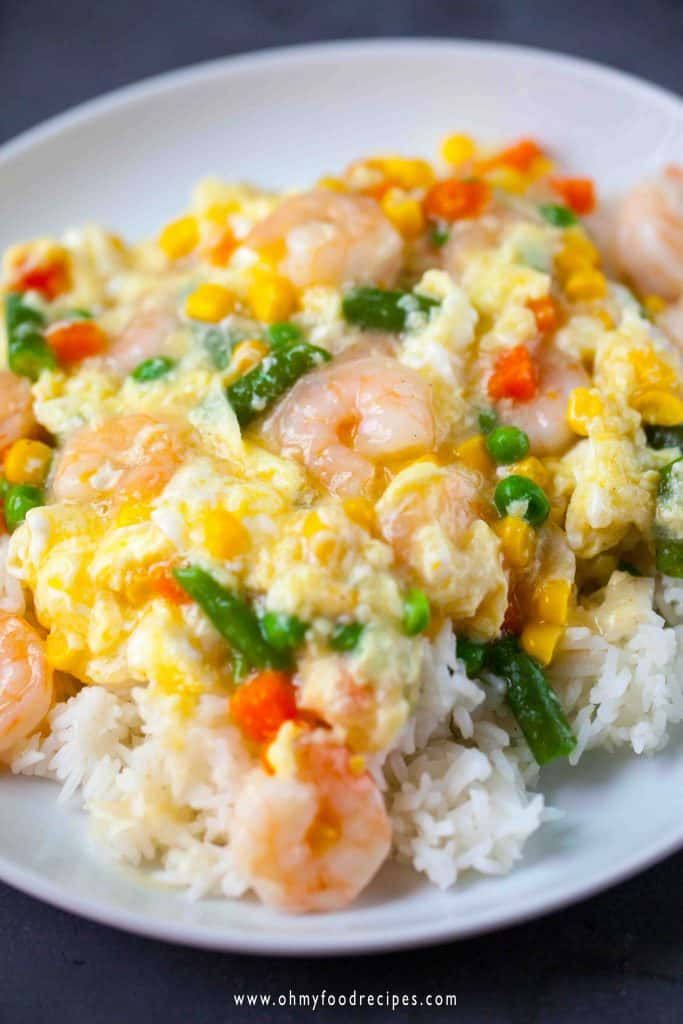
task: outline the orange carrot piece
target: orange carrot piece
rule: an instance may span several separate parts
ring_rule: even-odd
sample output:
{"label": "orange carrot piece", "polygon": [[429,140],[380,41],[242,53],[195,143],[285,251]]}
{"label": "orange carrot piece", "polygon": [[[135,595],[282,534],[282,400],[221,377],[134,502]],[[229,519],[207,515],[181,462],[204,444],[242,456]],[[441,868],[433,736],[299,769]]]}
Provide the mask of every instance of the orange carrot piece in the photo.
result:
{"label": "orange carrot piece", "polygon": [[454,221],[466,218],[478,217],[488,205],[491,197],[491,190],[487,183],[477,179],[450,179],[436,183],[430,188],[423,201],[423,210],[427,217],[436,220]]}
{"label": "orange carrot piece", "polygon": [[496,363],[492,374],[488,382],[488,392],[493,399],[510,398],[522,401],[527,401],[533,398],[537,392],[538,382],[538,371],[536,365],[527,348],[523,345],[519,345],[499,357]]}
{"label": "orange carrot piece", "polygon": [[527,306],[534,315],[539,332],[543,335],[548,335],[555,331],[559,324],[559,318],[557,306],[554,301],[549,295],[542,298],[528,301]]}
{"label": "orange carrot piece", "polygon": [[297,711],[293,687],[289,673],[272,670],[264,670],[246,682],[237,689],[230,702],[231,715],[236,724],[252,739],[258,742],[267,742],[273,739],[284,722],[296,718]]}
{"label": "orange carrot piece", "polygon": [[90,320],[78,320],[67,322],[58,322],[50,326],[46,332],[46,340],[54,351],[59,361],[68,363],[81,361],[86,358],[99,354],[105,350],[107,341],[106,334],[98,324]]}
{"label": "orange carrot piece", "polygon": [[574,212],[580,216],[588,215],[594,210],[597,202],[595,186],[592,180],[588,178],[556,178],[551,180],[551,186],[562,198],[567,206]]}
{"label": "orange carrot piece", "polygon": [[69,269],[65,260],[60,258],[46,263],[37,263],[28,258],[15,266],[12,270],[9,286],[11,291],[35,291],[39,293],[48,301],[52,301],[59,295],[68,290],[71,282]]}

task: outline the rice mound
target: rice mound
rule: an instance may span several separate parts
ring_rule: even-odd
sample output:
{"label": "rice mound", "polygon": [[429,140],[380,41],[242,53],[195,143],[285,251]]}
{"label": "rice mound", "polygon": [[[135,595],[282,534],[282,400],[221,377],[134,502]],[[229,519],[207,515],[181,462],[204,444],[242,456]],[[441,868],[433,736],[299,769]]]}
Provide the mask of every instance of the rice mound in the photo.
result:
{"label": "rice mound", "polygon": [[[176,701],[147,686],[115,691],[88,685],[75,696],[55,706],[49,718],[50,733],[34,735],[16,750],[11,765],[13,772],[42,776],[62,784],[61,800],[77,797],[89,816],[92,836],[116,860],[150,869],[160,882],[185,889],[190,897],[243,895],[247,887],[234,866],[230,846],[231,811],[253,759],[229,718],[226,698],[204,695],[191,715],[182,715]],[[370,767],[384,795],[393,827],[395,855],[441,888],[451,887],[466,870],[488,875],[506,873],[522,855],[526,841],[553,812],[536,791],[539,770],[504,702],[504,683],[489,675],[483,682],[470,680],[458,658],[452,627],[447,623],[432,642],[426,641],[421,694],[408,725],[393,748],[372,760]],[[667,742],[670,725],[683,719],[683,583],[673,580],[652,581],[616,574],[582,626],[568,628],[550,675],[577,734],[577,747],[571,758],[573,764],[590,748],[630,746],[636,754],[655,752]]]}

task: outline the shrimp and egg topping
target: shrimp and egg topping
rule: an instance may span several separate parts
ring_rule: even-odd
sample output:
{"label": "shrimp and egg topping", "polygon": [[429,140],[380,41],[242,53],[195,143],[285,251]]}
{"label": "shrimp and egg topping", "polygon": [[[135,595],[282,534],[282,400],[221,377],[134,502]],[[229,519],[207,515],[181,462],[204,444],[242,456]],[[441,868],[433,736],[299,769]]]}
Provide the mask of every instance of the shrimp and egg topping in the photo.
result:
{"label": "shrimp and egg topping", "polygon": [[[366,756],[392,748],[418,698],[430,638],[450,619],[469,672],[488,666],[509,682],[509,703],[539,764],[570,752],[575,739],[544,673],[583,595],[609,581],[608,566],[683,576],[683,529],[676,457],[683,433],[680,308],[683,291],[683,171],[675,167],[631,194],[623,204],[616,249],[630,288],[611,280],[587,226],[597,201],[590,179],[559,177],[547,155],[530,139],[490,152],[457,135],[443,145],[444,166],[396,156],[363,159],[306,193],[280,196],[209,181],[199,187],[189,212],[168,224],[155,241],[132,246],[95,227],[12,247],[4,260],[5,368],[0,370],[3,521],[11,534],[8,567],[31,596],[28,618],[2,611],[0,753],[41,725],[52,699],[54,677],[110,689],[146,684],[176,703],[179,715],[189,717],[202,693],[222,694],[255,762],[235,813],[235,857],[261,899],[290,910],[330,909],[353,900],[388,854],[391,832],[381,795],[365,768]],[[298,877],[284,853],[289,833],[307,854]],[[266,832],[283,842],[279,854],[265,853]],[[297,836],[288,810],[301,807]]]}

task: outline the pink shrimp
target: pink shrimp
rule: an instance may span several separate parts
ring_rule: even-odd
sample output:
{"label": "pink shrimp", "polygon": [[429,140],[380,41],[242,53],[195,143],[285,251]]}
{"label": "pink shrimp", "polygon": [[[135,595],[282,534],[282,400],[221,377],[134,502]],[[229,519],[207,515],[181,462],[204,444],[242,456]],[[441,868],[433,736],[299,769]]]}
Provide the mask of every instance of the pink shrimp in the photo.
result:
{"label": "pink shrimp", "polygon": [[178,430],[171,425],[141,414],[113,417],[97,427],[85,427],[69,438],[59,456],[52,486],[55,499],[61,501],[88,501],[111,497],[124,498],[146,498],[160,492],[181,463],[182,445]]}
{"label": "pink shrimp", "polygon": [[527,401],[503,399],[497,403],[497,409],[502,420],[518,427],[528,435],[533,455],[561,454],[576,439],[566,419],[567,402],[572,389],[590,386],[590,379],[583,367],[556,350],[547,347],[539,350],[536,359],[539,375],[538,389],[535,397]]}
{"label": "pink shrimp", "polygon": [[0,612],[0,756],[29,735],[38,727],[50,709],[53,692],[52,670],[45,657],[42,640],[34,629],[19,617]]}
{"label": "pink shrimp", "polygon": [[0,452],[17,440],[33,433],[36,425],[33,413],[31,391],[30,385],[26,378],[18,376],[9,371],[0,371]]}
{"label": "pink shrimp", "polygon": [[617,215],[616,246],[621,269],[628,275],[641,293],[654,293],[673,301],[683,294],[683,165],[669,165],[657,178],[642,183],[629,192],[622,202]]}
{"label": "pink shrimp", "polygon": [[325,733],[317,732],[294,739],[295,775],[267,774],[261,769],[255,769],[241,790],[234,811],[231,847],[237,869],[264,903],[282,911],[298,913],[328,911],[341,908],[351,903],[372,878],[388,855],[391,843],[391,827],[381,794],[368,773],[352,771],[348,750],[328,741]]}
{"label": "pink shrimp", "polygon": [[287,456],[297,458],[332,492],[341,495],[357,494],[370,484],[375,474],[375,464],[387,460],[405,458],[432,450],[435,442],[435,427],[429,385],[414,371],[387,357],[369,355],[358,358],[350,358],[320,369],[302,378],[280,404],[264,426],[264,436]]}
{"label": "pink shrimp", "polygon": [[403,248],[402,238],[373,199],[357,195],[345,195],[322,189],[295,196],[283,202],[264,220],[256,225],[246,239],[246,245],[256,250],[282,246],[283,252],[279,265],[280,271],[301,288],[317,284],[374,283],[391,286],[400,270]]}
{"label": "pink shrimp", "polygon": [[167,354],[169,338],[179,325],[177,317],[170,307],[149,300],[142,303],[140,307],[133,315],[121,333],[113,341],[108,351],[108,359],[118,371],[124,374],[129,373],[144,360],[159,355]]}

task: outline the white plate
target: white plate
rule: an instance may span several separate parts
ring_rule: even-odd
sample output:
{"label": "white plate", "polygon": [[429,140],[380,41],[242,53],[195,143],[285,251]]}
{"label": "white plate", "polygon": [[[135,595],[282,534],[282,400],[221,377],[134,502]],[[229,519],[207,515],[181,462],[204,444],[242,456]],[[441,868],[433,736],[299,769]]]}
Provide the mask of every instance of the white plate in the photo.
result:
{"label": "white plate", "polygon": [[[530,134],[546,142],[569,166],[595,176],[605,190],[617,190],[671,159],[683,159],[683,105],[674,97],[634,79],[579,61],[525,49],[464,42],[399,41],[324,45],[257,54],[168,75],[98,100],[29,132],[0,151],[0,246],[92,219],[136,235],[151,232],[183,207],[193,182],[207,172],[274,185],[304,184],[364,153],[391,149],[432,154],[442,134],[459,129],[496,140]],[[88,844],[81,815],[57,805],[53,785],[23,778],[0,778],[0,878],[35,896],[100,921],[159,938],[226,950],[315,954],[389,949],[468,935],[521,920],[583,897],[619,880],[683,845],[683,745],[677,736],[666,751],[651,759],[587,756],[577,771],[559,765],[543,773],[543,789],[566,816],[539,831],[520,866],[506,878],[476,879],[443,894],[408,872],[389,865],[357,905],[334,915],[287,919],[249,902],[203,901],[192,905],[179,894],[148,885],[111,866]]]}

